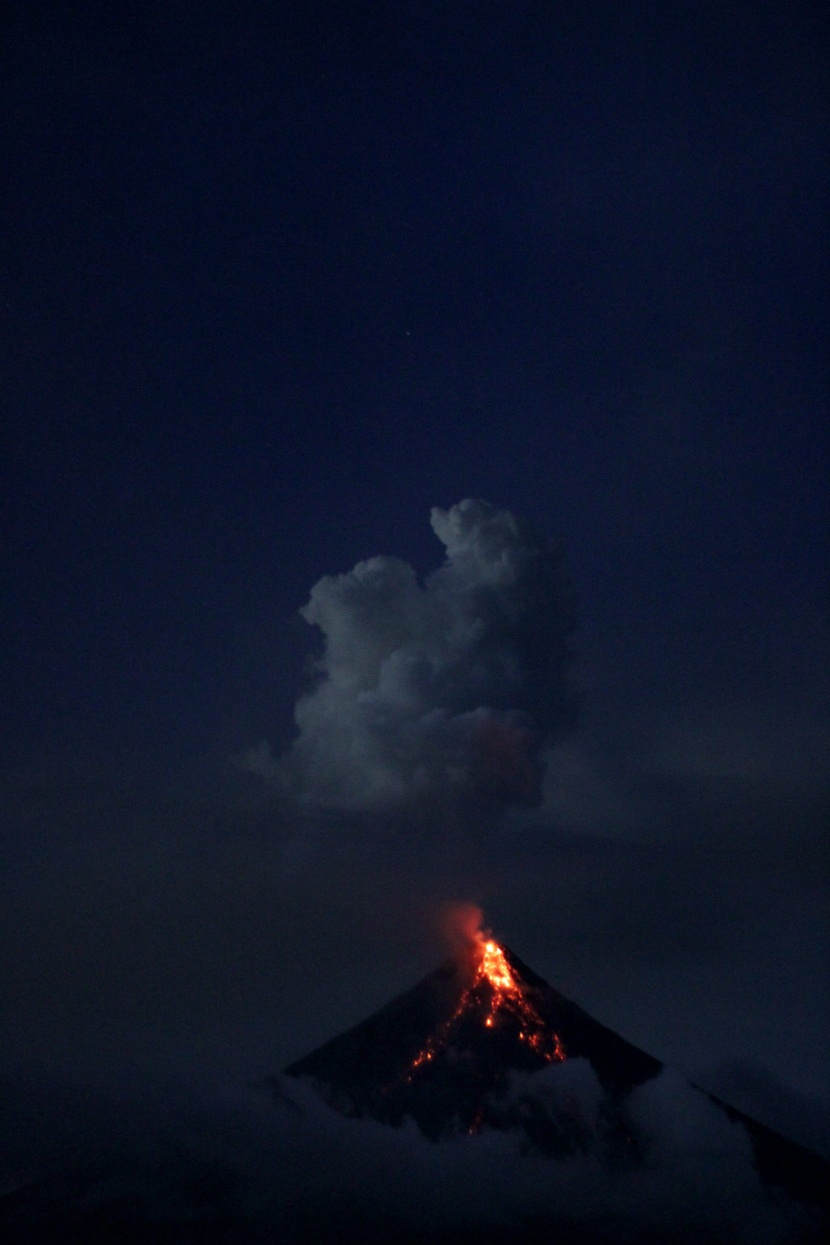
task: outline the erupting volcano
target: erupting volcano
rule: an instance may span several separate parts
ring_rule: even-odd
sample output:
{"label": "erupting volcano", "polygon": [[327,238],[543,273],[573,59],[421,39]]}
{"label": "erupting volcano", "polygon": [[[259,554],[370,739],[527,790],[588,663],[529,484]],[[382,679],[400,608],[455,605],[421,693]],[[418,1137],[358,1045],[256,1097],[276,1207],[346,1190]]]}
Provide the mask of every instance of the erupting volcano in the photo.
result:
{"label": "erupting volcano", "polygon": [[[646,1162],[651,1140],[633,1120],[627,1104],[632,1091],[661,1074],[664,1065],[603,1025],[532,972],[507,946],[477,932],[467,936],[462,949],[414,987],[359,1024],[288,1067],[288,1076],[309,1078],[332,1107],[347,1116],[372,1118],[396,1126],[410,1116],[429,1139],[478,1133],[484,1127],[522,1133],[533,1151],[560,1158],[589,1153],[613,1168]],[[827,1162],[709,1095],[703,1096],[748,1133],[759,1175],[768,1186],[785,1188],[789,1195],[826,1206]],[[574,1084],[581,1074],[596,1078],[602,1094],[602,1105],[595,1119],[588,1122],[575,1094],[569,1092],[567,1071],[573,1060]]]}
{"label": "erupting volcano", "polygon": [[135,1154],[119,1149],[90,1163],[20,1181],[0,1197],[0,1235],[5,1243],[68,1245],[155,1245],[160,1241],[213,1245],[219,1242],[362,1245],[393,1240],[413,1245],[616,1245],[622,1241],[648,1245],[735,1245],[824,1245],[828,1215],[829,1163],[670,1074],[658,1080],[663,1065],[602,1025],[543,981],[495,938],[467,933],[460,951],[407,993],[286,1070],[311,1082],[334,1112],[307,1088],[278,1075],[265,1080],[270,1102],[256,1096],[249,1115],[242,1097],[184,1118],[181,1133],[143,1139]]}
{"label": "erupting volcano", "polygon": [[[663,1065],[601,1025],[543,981],[502,944],[477,934],[464,948],[416,986],[365,1021],[289,1067],[288,1075],[311,1077],[330,1104],[347,1115],[364,1115],[397,1125],[409,1114],[429,1137],[462,1131],[475,1132],[485,1123],[506,1127],[514,1118],[517,1105],[505,1095],[514,1074],[530,1074],[577,1056],[589,1059],[603,1087],[617,1096],[659,1073]],[[548,1130],[548,1148],[562,1149],[561,1129]]]}

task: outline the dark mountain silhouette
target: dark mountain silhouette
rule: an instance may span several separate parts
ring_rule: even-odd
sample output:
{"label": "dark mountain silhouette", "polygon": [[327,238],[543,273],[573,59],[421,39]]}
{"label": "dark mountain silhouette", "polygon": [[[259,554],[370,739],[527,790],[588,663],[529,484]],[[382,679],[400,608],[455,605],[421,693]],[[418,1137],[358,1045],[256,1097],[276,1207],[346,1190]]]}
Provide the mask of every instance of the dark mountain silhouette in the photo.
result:
{"label": "dark mountain silhouette", "polygon": [[[374,1118],[397,1126],[409,1115],[430,1139],[485,1128],[522,1128],[531,1146],[560,1158],[591,1150],[612,1163],[636,1163],[646,1153],[650,1139],[627,1117],[626,1100],[632,1090],[660,1074],[664,1065],[602,1024],[539,977],[508,948],[491,941],[472,945],[367,1019],[286,1068],[287,1075],[310,1078],[329,1103],[344,1114]],[[751,1140],[758,1174],[766,1185],[830,1212],[830,1163],[715,1097],[705,1093],[706,1099],[745,1129]],[[509,1092],[516,1073],[534,1073],[553,1063],[580,1058],[588,1061],[605,1093],[600,1127],[588,1130],[578,1102],[551,1102],[533,1094],[533,1078],[522,1077],[520,1094]]]}
{"label": "dark mountain silhouette", "polygon": [[[717,1120],[738,1125],[744,1144],[734,1148],[731,1126],[725,1158],[738,1154],[738,1165],[714,1177],[694,1147],[667,1173],[649,1126],[631,1104],[664,1074],[663,1064],[601,1024],[541,979],[507,948],[481,939],[373,1015],[267,1081],[254,1109],[223,1113],[215,1108],[180,1121],[163,1147],[143,1145],[126,1153],[101,1150],[98,1158],[9,1183],[0,1200],[0,1238],[4,1245],[154,1245],[158,1243],[328,1245],[494,1245],[667,1245],[816,1245],[826,1237],[830,1164],[707,1094],[686,1084],[677,1111],[687,1111],[689,1095]],[[484,1186],[494,1194],[485,1218],[479,1212]],[[736,1203],[730,1181],[735,1172],[744,1186]]]}
{"label": "dark mountain silhouette", "polygon": [[358,1025],[287,1068],[288,1075],[313,1077],[331,1104],[347,1114],[365,1115],[397,1125],[409,1114],[430,1138],[458,1130],[471,1132],[485,1124],[507,1124],[500,1094],[514,1073],[530,1073],[567,1058],[587,1057],[612,1101],[660,1072],[663,1064],[608,1029],[547,984],[507,948],[488,941],[480,956],[477,949],[450,959],[414,987]]}

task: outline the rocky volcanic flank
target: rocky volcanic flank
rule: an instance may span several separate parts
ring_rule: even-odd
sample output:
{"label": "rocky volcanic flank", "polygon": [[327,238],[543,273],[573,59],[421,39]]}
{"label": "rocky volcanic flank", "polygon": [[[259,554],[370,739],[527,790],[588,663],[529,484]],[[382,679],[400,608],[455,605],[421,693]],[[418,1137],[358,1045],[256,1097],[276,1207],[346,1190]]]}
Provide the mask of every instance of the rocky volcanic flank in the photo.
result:
{"label": "rocky volcanic flank", "polygon": [[164,1113],[134,1118],[132,1141],[114,1145],[117,1104],[102,1104],[100,1145],[36,1173],[4,1172],[5,1192],[0,1192],[0,1237],[5,1245],[257,1245],[322,1243],[329,1245],[569,1245],[818,1245],[826,1236],[830,1164],[691,1085],[558,993],[495,939],[478,938],[411,989],[365,1020],[256,1087],[235,1087],[230,1097],[164,1104]]}
{"label": "rocky volcanic flank", "polygon": [[[545,982],[507,947],[481,938],[376,1013],[285,1069],[289,1076],[310,1078],[329,1104],[345,1115],[373,1118],[397,1126],[409,1115],[428,1138],[436,1139],[488,1128],[523,1131],[530,1148],[560,1159],[590,1152],[612,1165],[642,1163],[648,1154],[650,1137],[631,1117],[625,1106],[632,1091],[663,1072],[663,1064],[613,1032]],[[758,1172],[765,1185],[827,1210],[830,1200],[830,1163],[710,1095],[704,1097],[749,1134]],[[602,1111],[589,1122],[577,1095],[548,1093],[548,1080],[532,1075],[567,1060],[587,1060],[604,1092]]]}

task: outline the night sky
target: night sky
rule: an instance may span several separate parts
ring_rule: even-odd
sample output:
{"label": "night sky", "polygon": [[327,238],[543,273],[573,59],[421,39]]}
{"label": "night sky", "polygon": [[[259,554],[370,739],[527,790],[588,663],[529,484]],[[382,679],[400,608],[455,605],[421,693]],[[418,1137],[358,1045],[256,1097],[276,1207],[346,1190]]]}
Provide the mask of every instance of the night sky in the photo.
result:
{"label": "night sky", "polygon": [[[641,1047],[813,1145],[828,1142],[828,800],[827,51],[819,5],[804,3],[545,3],[526,0],[41,3],[7,7],[2,34],[2,477],[4,566],[0,1074],[36,1086],[263,1075],[282,1067],[408,987],[447,953],[439,931],[448,902],[479,902],[496,935],[556,987]],[[496,584],[489,559],[494,541],[518,573]]]}

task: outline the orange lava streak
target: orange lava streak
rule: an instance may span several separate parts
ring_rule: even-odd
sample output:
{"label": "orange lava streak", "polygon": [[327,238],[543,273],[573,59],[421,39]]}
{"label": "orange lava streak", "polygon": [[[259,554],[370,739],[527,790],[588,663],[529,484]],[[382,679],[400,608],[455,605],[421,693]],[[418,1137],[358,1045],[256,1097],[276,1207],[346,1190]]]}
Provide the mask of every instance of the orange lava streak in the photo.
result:
{"label": "orange lava streak", "polygon": [[476,980],[487,979],[495,991],[504,991],[510,994],[519,994],[519,989],[514,977],[502,950],[495,941],[489,940],[483,944],[483,951]]}
{"label": "orange lava streak", "polygon": [[519,1038],[547,1062],[562,1061],[567,1057],[558,1033],[549,1031],[533,1004],[525,995],[517,981],[502,949],[493,939],[481,942],[481,952],[472,985],[464,992],[454,1013],[435,1035],[430,1037],[412,1061],[408,1078],[410,1082],[416,1070],[434,1059],[437,1053],[447,1045],[453,1028],[469,1006],[473,995],[484,985],[489,987],[488,1011],[484,1019],[485,1028],[494,1028],[499,1011],[510,1013],[520,1021]]}

